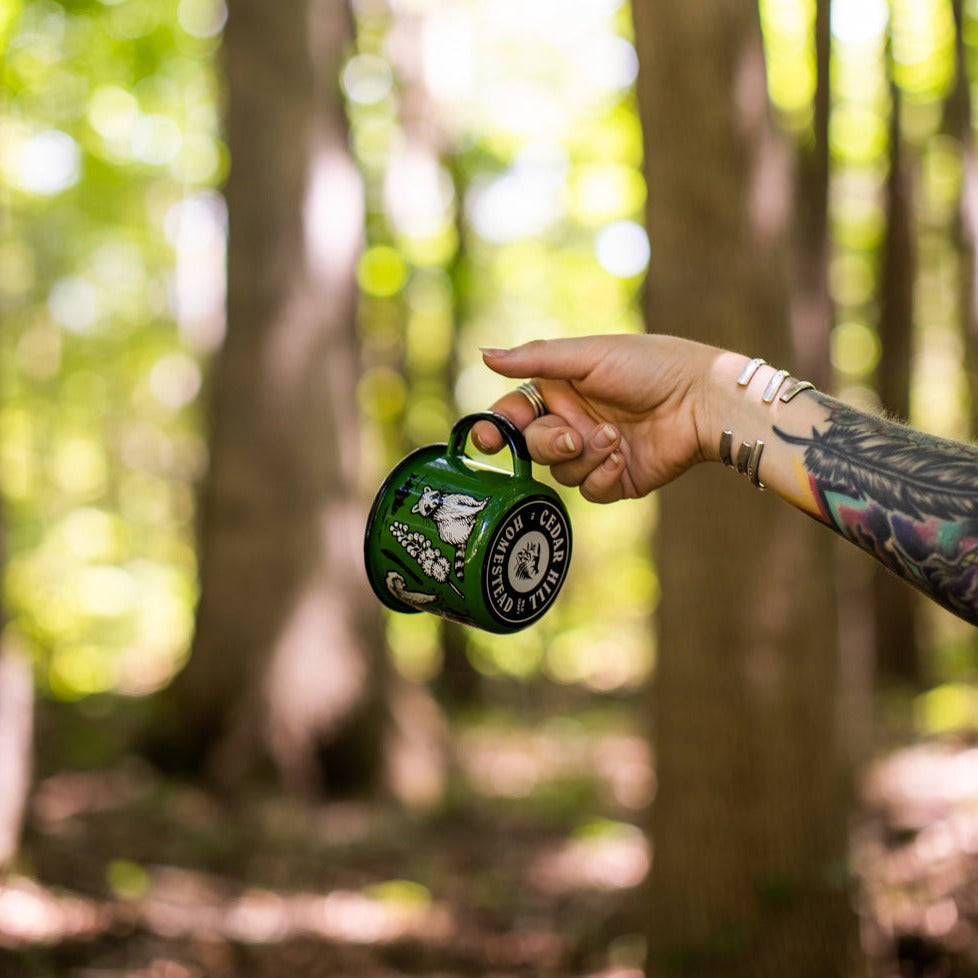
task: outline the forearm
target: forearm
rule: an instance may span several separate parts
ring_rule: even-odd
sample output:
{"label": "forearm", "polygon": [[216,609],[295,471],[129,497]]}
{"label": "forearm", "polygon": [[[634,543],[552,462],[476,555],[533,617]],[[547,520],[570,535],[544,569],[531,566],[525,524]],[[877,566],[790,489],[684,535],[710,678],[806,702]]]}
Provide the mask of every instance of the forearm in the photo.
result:
{"label": "forearm", "polygon": [[714,364],[711,389],[718,392],[709,412],[713,438],[705,432],[701,438],[706,456],[719,459],[721,431],[732,431],[734,457],[742,443],[764,442],[755,478],[786,500],[838,532],[959,616],[978,625],[978,448],[926,435],[880,417],[863,413],[819,392],[805,391],[785,404],[777,397],[768,405],[761,397],[775,370],[764,365],[745,388],[736,384],[747,358],[725,353]]}

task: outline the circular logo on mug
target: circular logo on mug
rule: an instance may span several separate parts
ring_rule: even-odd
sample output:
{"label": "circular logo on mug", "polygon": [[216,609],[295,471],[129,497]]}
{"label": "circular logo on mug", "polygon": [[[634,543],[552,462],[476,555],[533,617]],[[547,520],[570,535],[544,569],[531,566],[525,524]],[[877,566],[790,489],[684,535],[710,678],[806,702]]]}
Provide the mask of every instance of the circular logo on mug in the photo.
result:
{"label": "circular logo on mug", "polygon": [[552,500],[545,497],[537,497],[526,501],[509,512],[493,536],[487,552],[483,576],[483,595],[487,606],[497,619],[508,624],[525,625],[542,615],[556,597],[568,569],[571,541],[569,523],[563,511]]}

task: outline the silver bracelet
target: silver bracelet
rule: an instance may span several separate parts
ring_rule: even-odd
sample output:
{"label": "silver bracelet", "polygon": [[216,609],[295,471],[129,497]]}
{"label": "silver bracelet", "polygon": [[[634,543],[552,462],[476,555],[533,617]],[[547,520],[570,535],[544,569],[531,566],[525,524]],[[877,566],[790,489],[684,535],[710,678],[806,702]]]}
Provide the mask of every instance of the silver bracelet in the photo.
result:
{"label": "silver bracelet", "polygon": [[760,366],[766,364],[766,360],[762,358],[755,358],[749,361],[738,378],[737,384],[742,387],[747,387]]}
{"label": "silver bracelet", "polygon": [[[759,469],[764,443],[761,439],[751,442],[741,442],[735,459],[733,453],[733,431],[725,428],[721,433],[719,451],[720,458],[725,466],[736,469],[740,474],[746,475],[751,484],[759,490],[764,490],[765,486],[760,480]],[[803,391],[816,389],[811,382],[798,380],[790,375],[788,370],[778,369],[770,378],[761,397],[762,403],[771,404],[777,399],[786,404]],[[761,366],[767,364],[763,358],[753,358],[744,367],[737,380],[738,387],[747,387]],[[778,395],[787,380],[788,386],[778,399]]]}
{"label": "silver bracelet", "polygon": [[800,381],[793,378],[789,378],[795,381],[780,398],[781,403],[788,403],[798,394],[806,390],[815,390],[814,384],[808,381]]}
{"label": "silver bracelet", "polygon": [[736,469],[738,473],[746,475],[751,484],[762,491],[765,487],[759,478],[759,465],[765,442],[759,439],[754,442],[741,442],[735,461],[732,456],[733,434],[730,429],[726,429],[721,433],[720,446],[720,459],[728,467]]}
{"label": "silver bracelet", "polygon": [[721,435],[720,446],[720,458],[724,465],[730,468],[735,468],[735,464],[732,457],[732,440],[733,436],[731,430],[724,430]]}
{"label": "silver bracelet", "polygon": [[762,402],[768,404],[772,403],[785,379],[789,376],[789,371],[781,369],[777,371],[771,378],[762,396]]}
{"label": "silver bracelet", "polygon": [[[781,403],[788,403],[796,396],[804,390],[814,389],[814,385],[808,381],[802,381],[792,377],[787,370],[777,370],[772,376],[762,395],[762,402],[770,404],[774,401],[785,380],[790,381],[790,386],[780,398]],[[737,380],[738,387],[747,387],[761,366],[766,365],[767,361],[762,358],[753,358],[744,367]]]}
{"label": "silver bracelet", "polygon": [[754,444],[751,450],[747,468],[747,475],[748,479],[755,488],[763,491],[766,488],[759,478],[758,473],[761,455],[764,447],[764,442],[758,439]]}

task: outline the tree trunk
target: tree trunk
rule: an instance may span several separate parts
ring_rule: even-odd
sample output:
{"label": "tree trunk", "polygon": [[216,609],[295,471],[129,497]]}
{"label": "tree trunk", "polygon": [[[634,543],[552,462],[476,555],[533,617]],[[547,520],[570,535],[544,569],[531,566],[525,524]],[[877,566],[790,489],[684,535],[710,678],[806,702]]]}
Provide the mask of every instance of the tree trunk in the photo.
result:
{"label": "tree trunk", "polygon": [[227,132],[232,160],[229,182],[228,331],[212,377],[211,467],[202,502],[201,595],[192,655],[174,686],[186,748],[206,757],[221,779],[235,784],[270,762],[287,784],[302,788],[318,787],[327,752],[336,760],[325,764],[330,787],[369,776],[379,760],[383,717],[382,618],[361,572],[363,515],[358,492],[359,458],[356,386],[359,368],[355,328],[355,266],[361,245],[363,218],[362,189],[348,147],[345,117],[336,77],[350,40],[351,20],[345,4],[330,0],[236,0],[230,11],[225,43],[228,96]]}
{"label": "tree trunk", "polygon": [[[423,51],[426,15],[409,7],[398,10],[388,42],[398,81],[398,116],[405,144],[400,151],[414,153],[442,166],[451,177],[456,200],[463,201],[465,192],[465,179],[458,164],[458,147],[453,144],[453,138],[442,124],[425,80]],[[460,203],[455,209],[456,250],[445,269],[451,283],[453,342],[444,349],[440,365],[427,361],[423,369],[415,369],[407,379],[414,390],[424,389],[444,399],[454,417],[458,413],[454,395],[458,374],[458,341],[469,311],[464,272],[467,261],[467,228],[463,208]],[[466,626],[443,619],[439,624],[442,665],[432,684],[437,701],[451,709],[476,706],[482,698],[482,678],[468,656],[468,636]]]}
{"label": "tree trunk", "polygon": [[[19,850],[23,821],[31,786],[34,737],[34,678],[30,660],[8,639],[0,648],[0,873],[12,863]],[[0,567],[5,564],[4,538],[0,533]],[[0,608],[0,634],[6,623],[4,611]]]}
{"label": "tree trunk", "polygon": [[31,664],[26,657],[15,651],[5,649],[0,652],[0,871],[9,866],[18,852],[22,825],[31,782],[34,717],[34,690]]}
{"label": "tree trunk", "polygon": [[832,371],[829,355],[829,343],[833,314],[829,285],[829,184],[830,166],[829,131],[831,100],[830,70],[831,62],[830,0],[816,0],[815,21],[815,44],[817,79],[813,108],[813,136],[810,146],[799,149],[795,196],[796,207],[792,253],[795,259],[791,272],[794,285],[790,301],[792,330],[791,339],[797,362],[794,372],[824,389],[831,383]]}
{"label": "tree trunk", "polygon": [[[882,351],[877,374],[877,387],[883,409],[905,420],[910,417],[910,387],[916,267],[913,244],[913,183],[901,126],[901,94],[896,85],[891,85],[890,167],[886,187],[886,235],[882,255],[879,330]],[[873,597],[877,670],[882,681],[919,684],[921,677],[920,655],[916,637],[917,595],[907,590],[905,583],[878,566],[873,572]]]}
{"label": "tree trunk", "polygon": [[[651,822],[654,856],[648,899],[649,974],[812,978],[851,973],[856,930],[845,887],[848,777],[839,721],[840,688],[829,535],[772,496],[758,493],[727,470],[714,466],[695,471],[661,493],[657,562],[662,582],[657,669],[653,705],[658,791]],[[648,328],[688,335],[793,367],[781,260],[789,233],[790,159],[770,125],[757,7],[749,0],[725,0],[717,5],[646,3],[633,4],[640,64],[639,97],[644,127],[652,251],[647,306]]]}
{"label": "tree trunk", "polygon": [[952,0],[956,29],[955,51],[957,66],[955,86],[948,99],[945,116],[945,127],[961,145],[962,166],[961,195],[955,231],[960,264],[960,302],[965,365],[970,403],[970,429],[972,436],[978,435],[978,268],[978,172],[978,156],[971,119],[972,108],[967,50],[964,41],[966,26],[962,0]]}

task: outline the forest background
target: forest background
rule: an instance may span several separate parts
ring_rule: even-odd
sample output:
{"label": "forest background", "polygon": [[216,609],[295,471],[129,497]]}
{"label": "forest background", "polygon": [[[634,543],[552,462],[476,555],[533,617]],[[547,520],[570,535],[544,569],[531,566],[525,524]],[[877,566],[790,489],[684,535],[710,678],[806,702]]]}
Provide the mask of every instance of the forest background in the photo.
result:
{"label": "forest background", "polygon": [[506,386],[483,367],[477,349],[541,337],[662,328],[768,356],[859,405],[893,412],[934,433],[968,439],[978,419],[978,335],[974,269],[978,203],[971,96],[978,9],[959,0],[726,0],[719,15],[602,0],[581,3],[417,0],[230,5],[208,0],[5,0],[1,5],[0,447],[5,563],[0,695],[0,945],[9,974],[638,974],[722,974],[848,973],[864,955],[877,974],[978,974],[978,757],[971,747],[978,707],[976,634],[819,535],[799,536],[774,502],[716,472],[652,499],[596,508],[565,491],[576,536],[573,572],[557,606],[535,627],[505,638],[445,625],[430,615],[383,615],[359,572],[363,512],[385,473],[411,447],[444,440],[455,418],[488,405]]}

